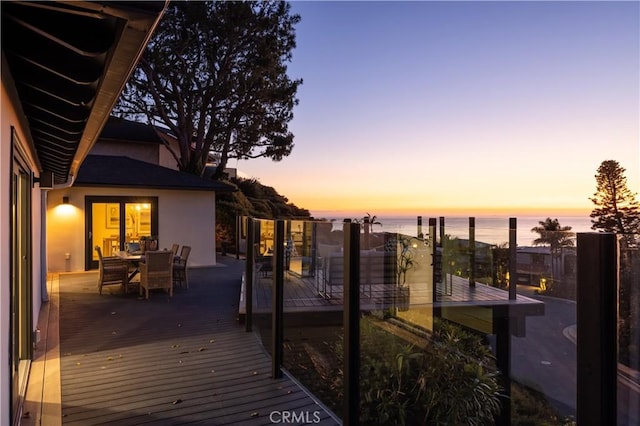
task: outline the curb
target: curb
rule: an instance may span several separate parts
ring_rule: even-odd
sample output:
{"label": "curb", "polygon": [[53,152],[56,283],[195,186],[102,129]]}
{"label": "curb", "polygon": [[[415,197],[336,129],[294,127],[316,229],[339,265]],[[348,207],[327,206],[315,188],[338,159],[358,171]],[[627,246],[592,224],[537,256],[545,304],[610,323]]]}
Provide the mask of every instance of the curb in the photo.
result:
{"label": "curb", "polygon": [[[621,363],[618,363],[618,376],[626,383],[630,386],[640,391],[640,371],[631,368]],[[575,344],[577,343],[577,326],[575,324],[564,328],[562,332],[564,336]]]}

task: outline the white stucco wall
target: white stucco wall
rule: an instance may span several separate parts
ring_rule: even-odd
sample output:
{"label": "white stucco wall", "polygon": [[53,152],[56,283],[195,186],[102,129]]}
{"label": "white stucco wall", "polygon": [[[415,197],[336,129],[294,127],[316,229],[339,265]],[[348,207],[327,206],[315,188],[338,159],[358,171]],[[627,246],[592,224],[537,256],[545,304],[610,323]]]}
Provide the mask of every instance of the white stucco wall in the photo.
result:
{"label": "white stucco wall", "polygon": [[[165,167],[175,170],[179,170],[176,158],[172,154],[167,147],[163,146],[163,147],[159,149],[158,156],[158,164]],[[171,149],[175,154],[179,156],[180,151],[177,142],[173,139],[167,136],[165,136],[162,138],[169,142]]]}
{"label": "white stucco wall", "polygon": [[154,164],[158,164],[159,158],[159,152],[162,148],[158,144],[146,143],[116,142],[113,141],[105,142],[100,141],[91,148],[90,155],[100,155],[123,156]]}
{"label": "white stucco wall", "polygon": [[4,82],[2,80],[1,101],[0,106],[1,121],[0,152],[1,169],[0,178],[0,284],[0,333],[0,424],[8,424],[10,420],[9,414],[10,410],[10,386],[9,349],[8,344],[10,340],[9,331],[10,312],[9,308],[10,296],[9,247],[10,243],[9,234],[10,222],[9,211],[10,171],[11,159],[10,154],[11,124],[15,122],[15,113],[10,107],[6,94]]}
{"label": "white stucco wall", "polygon": [[[216,265],[215,246],[215,193],[207,191],[182,191],[143,189],[74,188],[49,191],[47,203],[47,245],[48,267],[50,272],[63,271],[82,271],[85,267],[85,219],[84,208],[86,196],[149,196],[158,197],[158,229],[159,249],[170,248],[173,243],[192,246],[189,262],[189,267],[210,266]],[[69,205],[62,205],[63,196],[69,196]],[[71,259],[65,260],[65,253],[71,253]]]}
{"label": "white stucco wall", "polygon": [[[5,425],[10,423],[10,397],[11,375],[9,360],[10,346],[10,294],[11,278],[10,274],[11,250],[10,230],[11,216],[10,196],[12,185],[11,167],[13,160],[11,153],[11,128],[14,127],[21,143],[26,145],[28,139],[22,128],[18,115],[6,86],[5,76],[3,74],[0,99],[0,196],[0,342],[0,424]],[[33,287],[32,295],[33,329],[35,329],[41,304],[41,278],[42,262],[40,254],[41,238],[41,191],[37,183],[31,192],[32,204],[32,271],[31,271]],[[28,147],[24,146],[24,150],[27,155],[28,167],[38,175],[32,155]]]}

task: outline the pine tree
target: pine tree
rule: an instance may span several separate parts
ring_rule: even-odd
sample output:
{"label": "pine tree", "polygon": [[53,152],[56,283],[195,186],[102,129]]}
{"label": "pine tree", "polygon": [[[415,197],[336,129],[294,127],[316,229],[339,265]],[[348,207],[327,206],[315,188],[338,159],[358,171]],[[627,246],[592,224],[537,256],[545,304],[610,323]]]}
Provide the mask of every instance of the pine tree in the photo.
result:
{"label": "pine tree", "polygon": [[613,160],[606,160],[601,163],[595,176],[597,185],[597,191],[590,200],[596,205],[590,215],[592,219],[592,229],[623,234],[635,234],[640,233],[640,207],[636,199],[636,194],[631,192],[628,188],[624,168],[620,166],[618,162]]}

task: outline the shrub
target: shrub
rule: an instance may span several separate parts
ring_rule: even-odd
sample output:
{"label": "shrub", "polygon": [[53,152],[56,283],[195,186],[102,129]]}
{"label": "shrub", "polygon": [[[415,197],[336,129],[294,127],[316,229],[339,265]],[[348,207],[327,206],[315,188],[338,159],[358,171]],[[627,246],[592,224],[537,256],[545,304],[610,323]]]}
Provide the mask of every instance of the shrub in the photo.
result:
{"label": "shrub", "polygon": [[[480,337],[464,331],[460,328],[438,321],[431,341],[423,348],[417,348],[378,326],[376,320],[364,317],[361,322],[361,408],[360,419],[363,424],[380,425],[396,425],[417,424],[442,425],[461,424],[476,425],[493,424],[495,415],[499,412],[499,389],[490,349],[482,343]],[[337,379],[334,383],[334,393],[342,399],[342,371],[336,369]],[[335,344],[335,354],[341,365],[342,353],[341,344]]]}

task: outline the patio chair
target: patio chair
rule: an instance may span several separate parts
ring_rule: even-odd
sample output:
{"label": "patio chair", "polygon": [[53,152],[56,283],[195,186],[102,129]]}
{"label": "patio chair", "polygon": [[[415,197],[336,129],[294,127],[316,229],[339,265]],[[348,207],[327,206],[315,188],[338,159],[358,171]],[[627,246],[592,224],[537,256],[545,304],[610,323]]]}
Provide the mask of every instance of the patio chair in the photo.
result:
{"label": "patio chair", "polygon": [[191,246],[182,246],[180,256],[175,259],[173,263],[173,280],[174,284],[179,284],[182,288],[183,284],[188,290],[189,286],[188,283],[187,264],[191,249]]}
{"label": "patio chair", "polygon": [[103,286],[117,284],[122,285],[124,294],[128,294],[128,266],[127,262],[117,257],[104,257],[100,246],[95,246],[95,250],[97,251],[99,259],[99,275],[98,286],[99,294],[102,294],[102,290]]}
{"label": "patio chair", "polygon": [[168,289],[171,298],[173,295],[173,271],[172,266],[173,252],[164,250],[162,251],[147,251],[144,256],[144,261],[140,263],[139,267],[140,271],[140,281],[139,294],[142,295],[142,291],[145,290],[145,298],[149,299],[149,290],[156,289]]}
{"label": "patio chair", "polygon": [[256,271],[261,273],[262,277],[267,277],[269,273],[273,271],[273,255],[264,255],[260,253],[260,249],[259,244],[254,244],[254,263],[256,267]]}
{"label": "patio chair", "polygon": [[[325,295],[330,262],[330,256],[334,253],[340,253],[342,250],[342,245],[339,244],[335,245],[318,243],[317,248],[317,258],[316,269],[317,267],[316,276],[316,289],[318,294]],[[320,283],[322,283],[322,289],[320,289]]]}

